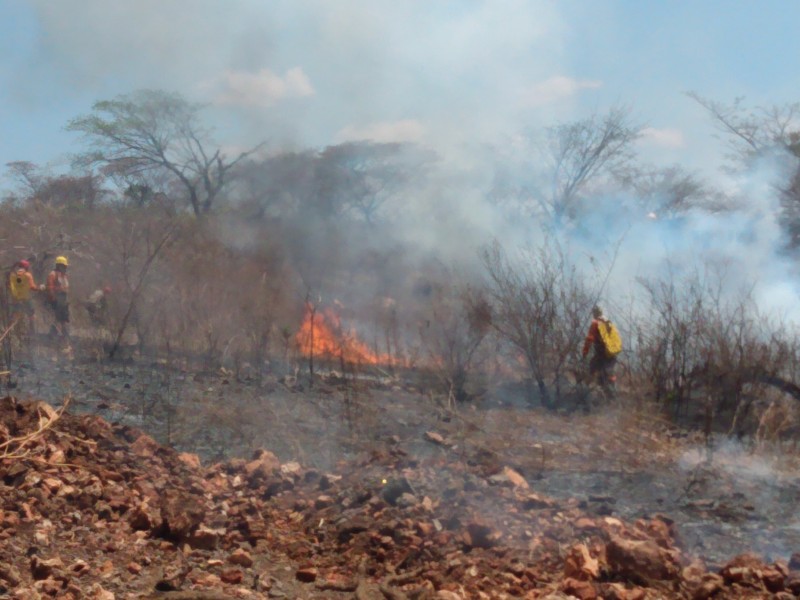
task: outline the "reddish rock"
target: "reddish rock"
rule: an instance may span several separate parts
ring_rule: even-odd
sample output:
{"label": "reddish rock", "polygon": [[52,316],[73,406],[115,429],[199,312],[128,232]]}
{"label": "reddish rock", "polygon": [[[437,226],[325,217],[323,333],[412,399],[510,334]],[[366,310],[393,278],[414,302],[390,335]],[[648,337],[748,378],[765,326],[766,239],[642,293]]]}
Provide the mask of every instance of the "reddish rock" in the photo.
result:
{"label": "reddish rock", "polygon": [[229,569],[221,572],[219,576],[222,582],[230,584],[239,584],[244,580],[244,575],[242,571],[238,569]]}
{"label": "reddish rock", "polygon": [[566,593],[580,600],[593,600],[598,598],[598,593],[593,584],[587,581],[582,581],[570,578],[565,578],[562,582],[561,589]]}
{"label": "reddish rock", "polygon": [[132,529],[151,532],[156,530],[161,527],[162,521],[160,512],[154,507],[150,506],[148,502],[144,501],[135,506],[128,516],[128,521]]}
{"label": "reddish rock", "polygon": [[162,496],[161,507],[162,528],[164,537],[179,542],[186,541],[189,537],[199,526],[203,522],[205,515],[205,510],[197,497],[189,494],[175,491],[168,491]]}
{"label": "reddish rock", "polygon": [[135,562],[130,562],[127,566],[127,570],[132,574],[137,575],[142,571],[142,566]]}
{"label": "reddish rock", "polygon": [[202,466],[201,463],[200,458],[197,454],[191,453],[183,452],[178,454],[179,460],[191,469],[200,470]]}
{"label": "reddish rock", "polygon": [[159,450],[160,446],[153,438],[143,433],[130,445],[130,449],[136,454],[142,457],[149,457],[154,455]]}
{"label": "reddish rock", "polygon": [[186,543],[193,549],[212,550],[216,549],[219,545],[221,540],[225,535],[225,529],[213,529],[201,524],[198,528],[189,534],[185,539]]}
{"label": "reddish rock", "polygon": [[629,540],[614,535],[606,547],[606,553],[610,572],[613,576],[623,578],[641,584],[646,585],[658,580],[671,580],[678,576],[679,571],[674,557],[651,540]]}
{"label": "reddish rock", "polygon": [[600,575],[600,568],[599,561],[591,556],[588,547],[584,544],[575,544],[567,555],[564,565],[564,576],[580,580],[597,580]]}
{"label": "reddish rock", "polygon": [[42,559],[37,555],[32,555],[30,563],[32,576],[36,580],[43,580],[60,573],[63,568],[63,563],[60,557],[56,557],[48,559]]}
{"label": "reddish rock", "polygon": [[251,567],[253,564],[253,560],[251,555],[245,550],[241,548],[237,548],[234,552],[230,554],[228,558],[228,562],[247,568]]}
{"label": "reddish rock", "polygon": [[511,483],[514,487],[526,490],[529,489],[529,484],[522,475],[515,470],[510,467],[506,466],[503,469],[503,474]]}
{"label": "reddish rock", "polygon": [[280,469],[281,464],[277,457],[271,452],[261,449],[254,453],[254,459],[244,465],[244,470],[247,477],[251,484],[257,483],[262,480],[267,479]]}
{"label": "reddish rock", "polygon": [[706,600],[715,596],[724,588],[724,580],[720,575],[712,573],[706,573],[696,582],[689,588],[690,596],[693,600]]}

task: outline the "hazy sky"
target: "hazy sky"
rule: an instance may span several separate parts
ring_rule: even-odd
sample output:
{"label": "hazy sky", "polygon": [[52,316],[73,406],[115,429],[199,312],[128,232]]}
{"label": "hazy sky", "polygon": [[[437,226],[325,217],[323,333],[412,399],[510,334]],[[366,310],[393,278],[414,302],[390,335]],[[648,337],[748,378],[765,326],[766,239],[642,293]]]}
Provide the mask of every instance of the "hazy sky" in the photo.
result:
{"label": "hazy sky", "polygon": [[800,3],[795,0],[736,1],[526,0],[0,0],[0,124],[3,134],[0,161],[30,160],[41,164],[58,161],[78,147],[75,136],[62,130],[70,118],[88,112],[93,102],[145,87],[174,90],[211,105],[207,121],[216,125],[219,141],[234,148],[264,139],[281,146],[323,146],[348,139],[415,140],[444,148],[489,141],[523,128],[577,118],[617,103],[629,104],[649,130],[639,146],[647,159],[705,169],[718,165],[720,146],[701,108],[683,94],[687,89],[724,102],[743,95],[755,105],[800,100]]}

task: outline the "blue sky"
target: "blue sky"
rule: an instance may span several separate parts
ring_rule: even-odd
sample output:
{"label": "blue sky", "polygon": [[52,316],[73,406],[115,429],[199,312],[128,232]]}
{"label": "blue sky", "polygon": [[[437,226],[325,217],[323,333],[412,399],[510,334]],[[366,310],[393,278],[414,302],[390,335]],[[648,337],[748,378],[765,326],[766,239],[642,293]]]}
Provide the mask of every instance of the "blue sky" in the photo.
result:
{"label": "blue sky", "polygon": [[142,88],[164,88],[209,104],[207,120],[216,126],[219,141],[233,150],[266,139],[272,147],[322,146],[356,138],[418,141],[447,151],[470,143],[494,141],[524,129],[579,118],[621,102],[632,106],[636,119],[649,126],[639,150],[648,161],[710,171],[720,166],[722,147],[701,108],[683,94],[687,89],[724,102],[743,95],[754,105],[800,101],[800,2],[785,0],[740,1],[526,0],[268,0],[0,0],[0,127],[3,131],[0,164],[19,159],[59,166],[80,146],[75,136],[62,130],[70,118],[88,112],[93,102]]}

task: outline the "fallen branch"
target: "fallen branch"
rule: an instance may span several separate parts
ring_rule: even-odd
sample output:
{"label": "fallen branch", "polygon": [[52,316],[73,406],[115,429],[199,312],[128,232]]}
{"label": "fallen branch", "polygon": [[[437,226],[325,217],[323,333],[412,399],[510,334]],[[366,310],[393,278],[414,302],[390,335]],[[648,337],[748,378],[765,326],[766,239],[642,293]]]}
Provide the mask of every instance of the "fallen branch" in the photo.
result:
{"label": "fallen branch", "polygon": [[39,421],[37,429],[25,435],[11,438],[0,444],[0,460],[15,460],[28,458],[30,450],[23,451],[26,445],[42,437],[59,420],[69,404],[71,398],[67,397],[62,406],[58,411],[54,411],[48,406],[49,412],[46,416],[42,414],[39,407]]}
{"label": "fallen branch", "polygon": [[18,316],[17,316],[0,336],[0,342],[2,342],[5,338],[11,331],[19,321],[20,320]]}

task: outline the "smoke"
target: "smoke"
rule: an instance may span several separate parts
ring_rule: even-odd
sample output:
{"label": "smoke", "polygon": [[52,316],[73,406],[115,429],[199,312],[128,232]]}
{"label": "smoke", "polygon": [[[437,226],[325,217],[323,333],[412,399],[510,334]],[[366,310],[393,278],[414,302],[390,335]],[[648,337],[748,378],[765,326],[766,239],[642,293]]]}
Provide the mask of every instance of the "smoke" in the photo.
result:
{"label": "smoke", "polygon": [[[542,222],[512,218],[486,200],[495,174],[491,147],[522,153],[507,141],[520,131],[574,118],[619,92],[591,70],[578,71],[570,45],[579,32],[609,26],[609,16],[596,8],[576,16],[573,8],[543,0],[516,0],[430,3],[375,0],[236,1],[222,4],[213,0],[123,0],[111,3],[100,0],[31,1],[39,36],[26,69],[18,71],[12,90],[27,101],[41,96],[45,86],[62,96],[98,99],[139,88],[177,89],[193,99],[209,102],[218,137],[225,146],[246,148],[266,138],[272,148],[321,148],[344,140],[413,141],[435,151],[440,160],[428,179],[407,191],[393,217],[392,238],[421,255],[434,255],[445,261],[475,262],[478,248],[496,238],[513,247],[542,240]],[[720,214],[696,209],[676,217],[656,212],[654,219],[636,196],[598,190],[592,193],[575,221],[556,232],[578,267],[590,274],[610,270],[604,301],[610,308],[635,292],[636,278],[693,271],[703,263],[728,264],[730,292],[752,285],[758,302],[769,310],[795,312],[794,261],[784,254],[776,182],[783,177],[779,160],[767,160],[745,176],[715,174],[711,185],[736,200],[737,209]],[[646,127],[640,148],[643,153],[671,159],[696,143],[678,120],[692,112],[670,105],[670,116]],[[251,229],[226,223],[222,236],[238,249],[259,243]],[[696,126],[690,117],[683,125]]]}

